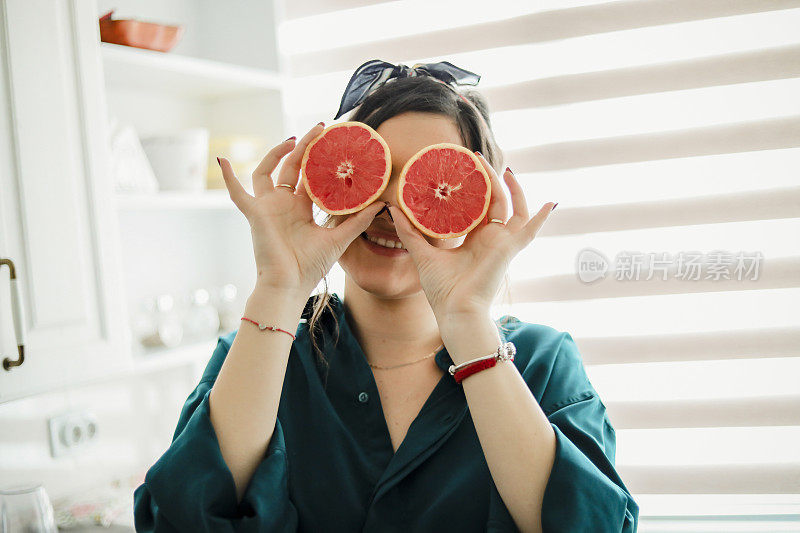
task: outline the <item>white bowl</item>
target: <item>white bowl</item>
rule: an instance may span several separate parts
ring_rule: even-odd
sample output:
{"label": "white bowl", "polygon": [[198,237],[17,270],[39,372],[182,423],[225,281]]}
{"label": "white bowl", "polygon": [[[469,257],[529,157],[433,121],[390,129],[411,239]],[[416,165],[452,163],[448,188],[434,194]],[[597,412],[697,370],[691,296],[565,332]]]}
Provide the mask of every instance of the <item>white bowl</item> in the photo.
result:
{"label": "white bowl", "polygon": [[206,179],[209,138],[209,133],[207,129],[198,128],[180,131],[174,134],[149,136],[142,139],[141,143],[150,163],[159,185],[159,190],[188,191],[202,191],[206,189]]}

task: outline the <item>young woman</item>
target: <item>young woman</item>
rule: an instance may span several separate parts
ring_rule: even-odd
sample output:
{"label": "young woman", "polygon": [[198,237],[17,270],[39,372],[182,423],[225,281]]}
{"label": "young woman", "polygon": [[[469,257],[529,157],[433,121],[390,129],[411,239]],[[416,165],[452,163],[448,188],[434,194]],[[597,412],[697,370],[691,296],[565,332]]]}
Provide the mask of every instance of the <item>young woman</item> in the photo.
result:
{"label": "young woman", "polygon": [[[486,102],[475,90],[461,92],[418,65],[393,69],[356,102],[361,103],[349,119],[369,124],[386,140],[392,154],[392,178],[380,199],[356,214],[328,217],[321,227],[312,218],[312,204],[298,175],[306,146],[324,129],[321,122],[297,142],[291,138],[271,149],[253,175],[253,197],[242,188],[226,159],[219,160],[231,198],[250,223],[258,276],[239,329],[222,337],[198,385],[185,403],[170,447],[150,469],[134,495],[136,528],[140,531],[387,532],[550,531],[635,532],[639,508],[614,468],[615,435],[603,404],[588,379],[575,343],[568,333],[508,316],[495,322],[488,312],[511,259],[531,242],[555,205],[549,201],[531,217],[520,185],[508,167],[502,176],[512,195],[508,200],[497,175],[503,159],[492,134]],[[486,220],[463,238],[434,240],[417,231],[396,204],[397,178],[405,162],[423,147],[442,142],[458,143],[477,153],[492,180],[492,199]],[[308,297],[337,260],[346,274],[344,297],[326,292]],[[449,368],[495,352],[494,364],[457,381]],[[374,243],[376,236],[403,244],[400,249]],[[501,358],[508,341],[517,350],[514,358]],[[284,160],[274,185],[273,171]]]}

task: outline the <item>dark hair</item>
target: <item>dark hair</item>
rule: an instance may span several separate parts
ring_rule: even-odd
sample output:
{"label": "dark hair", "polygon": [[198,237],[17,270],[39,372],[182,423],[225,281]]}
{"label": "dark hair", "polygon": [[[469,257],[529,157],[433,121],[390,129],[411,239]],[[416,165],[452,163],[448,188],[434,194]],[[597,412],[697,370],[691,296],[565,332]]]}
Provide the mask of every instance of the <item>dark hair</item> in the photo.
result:
{"label": "dark hair", "polygon": [[[464,146],[473,151],[480,151],[500,176],[503,163],[503,154],[496,142],[492,131],[487,102],[484,96],[474,89],[461,90],[445,84],[428,75],[391,79],[368,96],[363,101],[346,119],[364,123],[376,130],[386,120],[406,112],[428,112],[453,118],[461,135]],[[328,365],[317,343],[315,329],[321,316],[327,309],[336,319],[329,302],[330,296],[327,277],[323,278],[325,290],[313,301],[313,311],[308,321],[312,344],[321,364]],[[510,304],[509,279],[506,271],[505,280],[505,292],[507,300]],[[335,217],[327,214],[320,226],[328,227]],[[338,341],[338,323],[336,323],[336,341]]]}

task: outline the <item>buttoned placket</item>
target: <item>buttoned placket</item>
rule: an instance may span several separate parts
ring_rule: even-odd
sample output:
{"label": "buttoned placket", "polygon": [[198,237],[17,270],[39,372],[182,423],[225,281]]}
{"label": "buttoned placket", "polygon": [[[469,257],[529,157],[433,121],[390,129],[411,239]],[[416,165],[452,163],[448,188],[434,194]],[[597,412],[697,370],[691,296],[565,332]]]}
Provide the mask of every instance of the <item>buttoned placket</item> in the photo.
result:
{"label": "buttoned placket", "polygon": [[[371,509],[387,492],[442,446],[467,414],[468,408],[462,387],[456,383],[448,371],[453,362],[446,349],[442,348],[435,356],[435,362],[444,374],[424,403],[418,414],[412,422],[399,448],[391,456],[385,469],[376,482],[367,510],[367,519],[363,531],[380,531],[380,518],[371,513]],[[363,350],[354,335],[345,317],[341,300],[337,299],[341,318],[339,322],[344,334],[353,339],[353,347],[359,353],[353,354],[360,361],[357,381],[354,390],[354,402],[365,409],[364,424],[378,424],[385,446],[392,450],[391,438],[381,404],[376,382]],[[503,344],[506,340],[502,330],[498,328]]]}

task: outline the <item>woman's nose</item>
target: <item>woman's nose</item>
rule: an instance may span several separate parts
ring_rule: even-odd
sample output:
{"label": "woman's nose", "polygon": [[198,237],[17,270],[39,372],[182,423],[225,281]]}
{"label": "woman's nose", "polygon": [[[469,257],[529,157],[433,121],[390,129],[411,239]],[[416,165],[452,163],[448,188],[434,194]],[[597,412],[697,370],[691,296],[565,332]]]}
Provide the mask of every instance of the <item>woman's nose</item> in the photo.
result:
{"label": "woman's nose", "polygon": [[[374,216],[376,217],[380,217],[384,212],[385,211],[389,219],[393,221],[393,218],[389,209],[387,205],[383,205],[385,206]],[[383,201],[379,199],[375,201],[382,202],[384,202]]]}
{"label": "woman's nose", "polygon": [[[397,191],[398,181],[396,177],[392,176],[389,183],[386,188],[381,194],[379,198],[375,201],[387,202],[393,206],[397,206]],[[390,213],[387,208],[387,213]]]}

